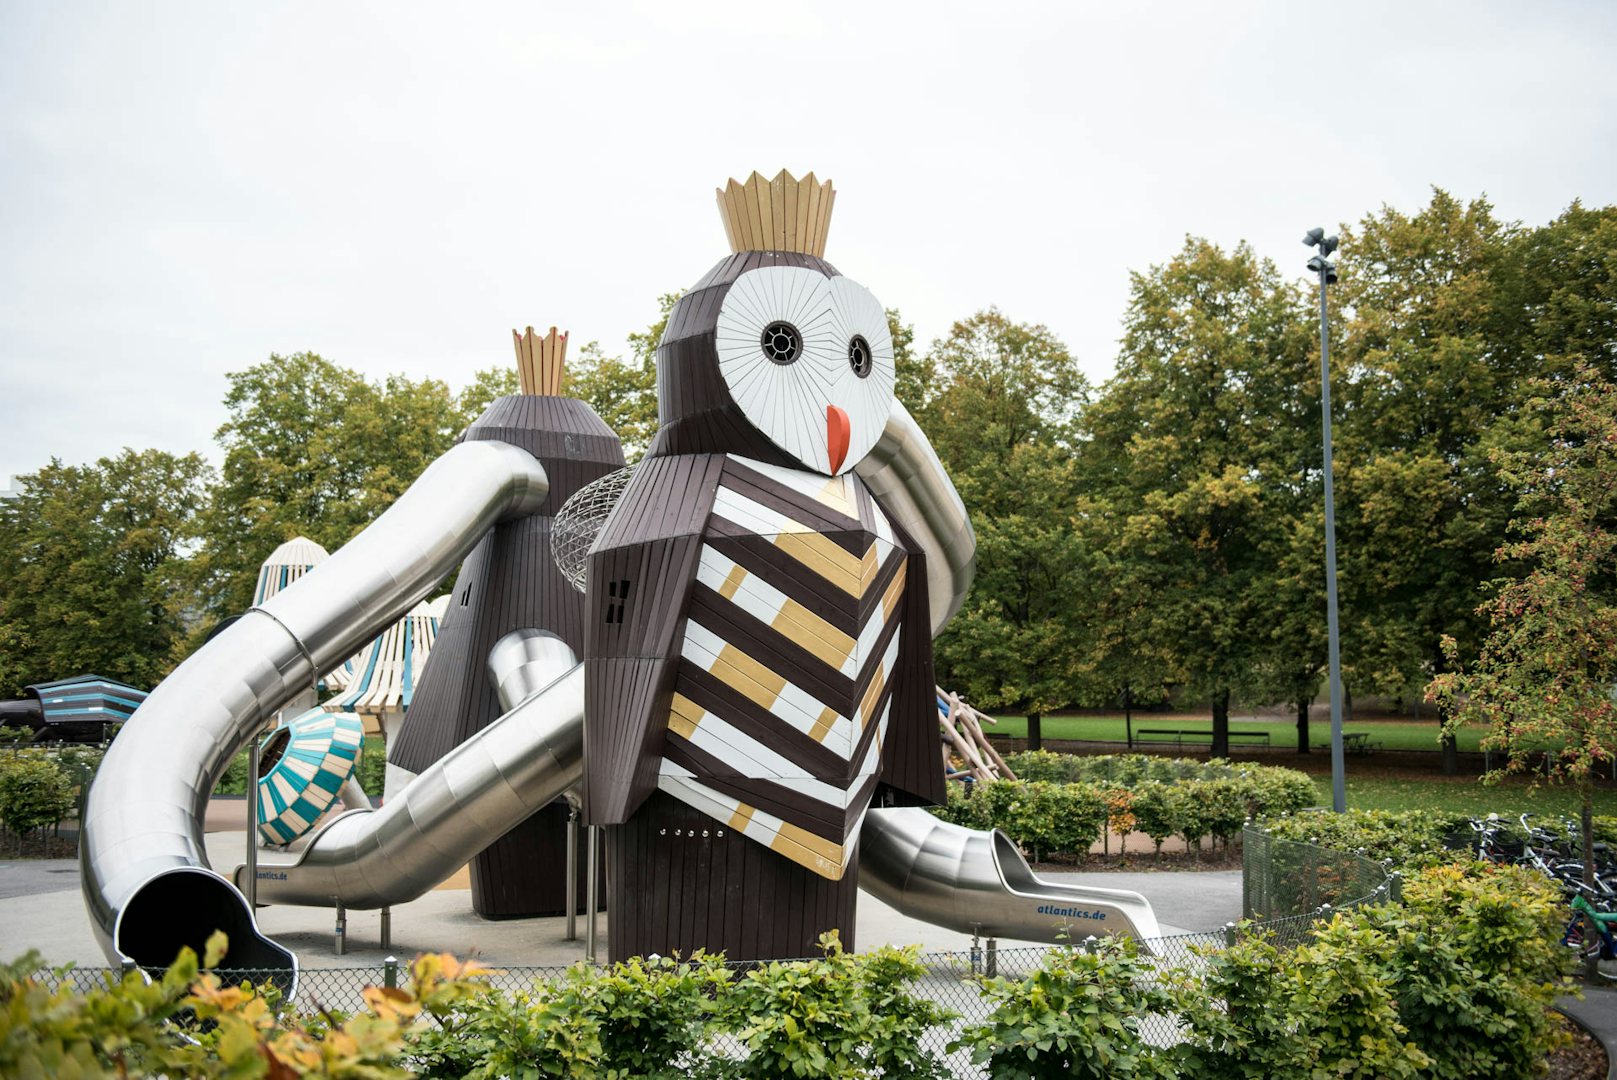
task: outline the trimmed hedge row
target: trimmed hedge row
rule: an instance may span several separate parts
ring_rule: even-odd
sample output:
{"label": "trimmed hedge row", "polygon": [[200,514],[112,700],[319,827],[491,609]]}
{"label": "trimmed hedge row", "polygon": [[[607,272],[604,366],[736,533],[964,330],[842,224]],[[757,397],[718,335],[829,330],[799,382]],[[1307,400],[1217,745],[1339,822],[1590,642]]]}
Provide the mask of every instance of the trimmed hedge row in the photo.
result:
{"label": "trimmed hedge row", "polygon": [[1034,751],[1006,759],[1022,780],[950,785],[948,804],[932,812],[952,823],[975,829],[999,828],[1037,860],[1052,854],[1082,855],[1112,832],[1124,839],[1130,831],[1146,832],[1159,852],[1164,841],[1176,835],[1198,850],[1204,837],[1228,843],[1250,818],[1295,812],[1316,802],[1316,789],[1310,777],[1296,770],[1270,766],[1235,766],[1223,761],[1204,762],[1133,755],[1083,758]]}

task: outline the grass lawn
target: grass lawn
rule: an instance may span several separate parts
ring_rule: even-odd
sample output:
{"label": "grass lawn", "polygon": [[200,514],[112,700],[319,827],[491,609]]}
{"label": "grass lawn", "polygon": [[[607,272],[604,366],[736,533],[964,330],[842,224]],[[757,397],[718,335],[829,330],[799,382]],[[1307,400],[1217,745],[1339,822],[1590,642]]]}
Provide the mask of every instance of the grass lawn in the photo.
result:
{"label": "grass lawn", "polygon": [[[1534,792],[1523,778],[1493,785],[1485,784],[1477,777],[1452,777],[1409,771],[1356,776],[1351,761],[1347,768],[1347,805],[1352,809],[1421,810],[1478,815],[1494,812],[1513,820],[1524,811],[1543,816],[1578,813],[1578,802],[1575,790],[1565,785],[1542,785]],[[1617,815],[1617,786],[1596,790],[1595,814]],[[1331,783],[1329,775],[1315,776],[1321,806],[1331,805]]]}
{"label": "grass lawn", "polygon": [[[1436,721],[1370,719],[1344,724],[1344,732],[1364,731],[1371,742],[1381,742],[1386,750],[1438,750],[1438,725]],[[1121,715],[1065,715],[1045,716],[1040,724],[1043,738],[1126,742],[1125,718]],[[1268,732],[1271,746],[1296,746],[1295,719],[1242,719],[1231,719],[1231,732]],[[1204,715],[1134,714],[1133,730],[1158,729],[1211,732],[1211,720]],[[997,723],[987,731],[1021,738],[1027,734],[1025,716],[997,716]],[[1477,751],[1483,732],[1481,728],[1462,728],[1457,735],[1461,751]],[[1315,719],[1310,726],[1310,741],[1318,746],[1329,739],[1329,720]],[[1153,737],[1138,737],[1138,743]]]}

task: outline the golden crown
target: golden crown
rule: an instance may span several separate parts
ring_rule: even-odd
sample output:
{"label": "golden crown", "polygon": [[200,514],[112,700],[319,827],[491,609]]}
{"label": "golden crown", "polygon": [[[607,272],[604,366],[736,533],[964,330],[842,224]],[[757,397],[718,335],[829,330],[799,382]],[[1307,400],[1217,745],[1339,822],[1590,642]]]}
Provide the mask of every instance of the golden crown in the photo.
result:
{"label": "golden crown", "polygon": [[559,333],[554,325],[545,336],[536,335],[533,327],[529,325],[524,333],[512,330],[516,354],[521,393],[531,395],[560,395],[568,333]]}
{"label": "golden crown", "polygon": [[771,181],[755,171],[743,183],[730,178],[727,186],[716,190],[718,204],[732,251],[788,251],[823,257],[835,194],[831,181],[819,182],[811,171],[799,181],[783,168]]}

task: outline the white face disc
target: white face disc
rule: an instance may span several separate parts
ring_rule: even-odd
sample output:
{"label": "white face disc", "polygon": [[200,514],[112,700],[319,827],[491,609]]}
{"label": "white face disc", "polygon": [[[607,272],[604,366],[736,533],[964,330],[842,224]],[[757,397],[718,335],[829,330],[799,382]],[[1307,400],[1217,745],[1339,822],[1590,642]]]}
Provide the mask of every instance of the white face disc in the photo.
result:
{"label": "white face disc", "polygon": [[893,347],[883,307],[867,289],[844,277],[829,278],[817,271],[799,267],[762,267],[743,274],[727,292],[717,319],[717,349],[720,371],[732,396],[749,421],[777,445],[807,467],[831,476],[847,471],[860,461],[881,435],[891,410],[895,377]]}

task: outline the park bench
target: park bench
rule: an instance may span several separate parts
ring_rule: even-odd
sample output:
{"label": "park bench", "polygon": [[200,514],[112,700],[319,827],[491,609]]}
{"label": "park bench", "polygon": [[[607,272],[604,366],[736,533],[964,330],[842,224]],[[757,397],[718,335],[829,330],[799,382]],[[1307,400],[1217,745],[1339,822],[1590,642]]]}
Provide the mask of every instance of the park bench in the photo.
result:
{"label": "park bench", "polygon": [[[1343,753],[1365,756],[1377,749],[1383,748],[1383,742],[1379,740],[1371,741],[1367,732],[1343,732]],[[1331,745],[1328,741],[1315,744],[1315,749],[1330,751]]]}
{"label": "park bench", "polygon": [[[1212,731],[1203,729],[1139,729],[1134,732],[1136,741],[1171,743],[1177,748],[1181,748],[1187,743],[1210,746],[1212,741]],[[1270,745],[1269,732],[1232,731],[1227,734],[1231,742],[1245,741],[1266,747]],[[1141,736],[1163,736],[1163,738],[1142,739]]]}

